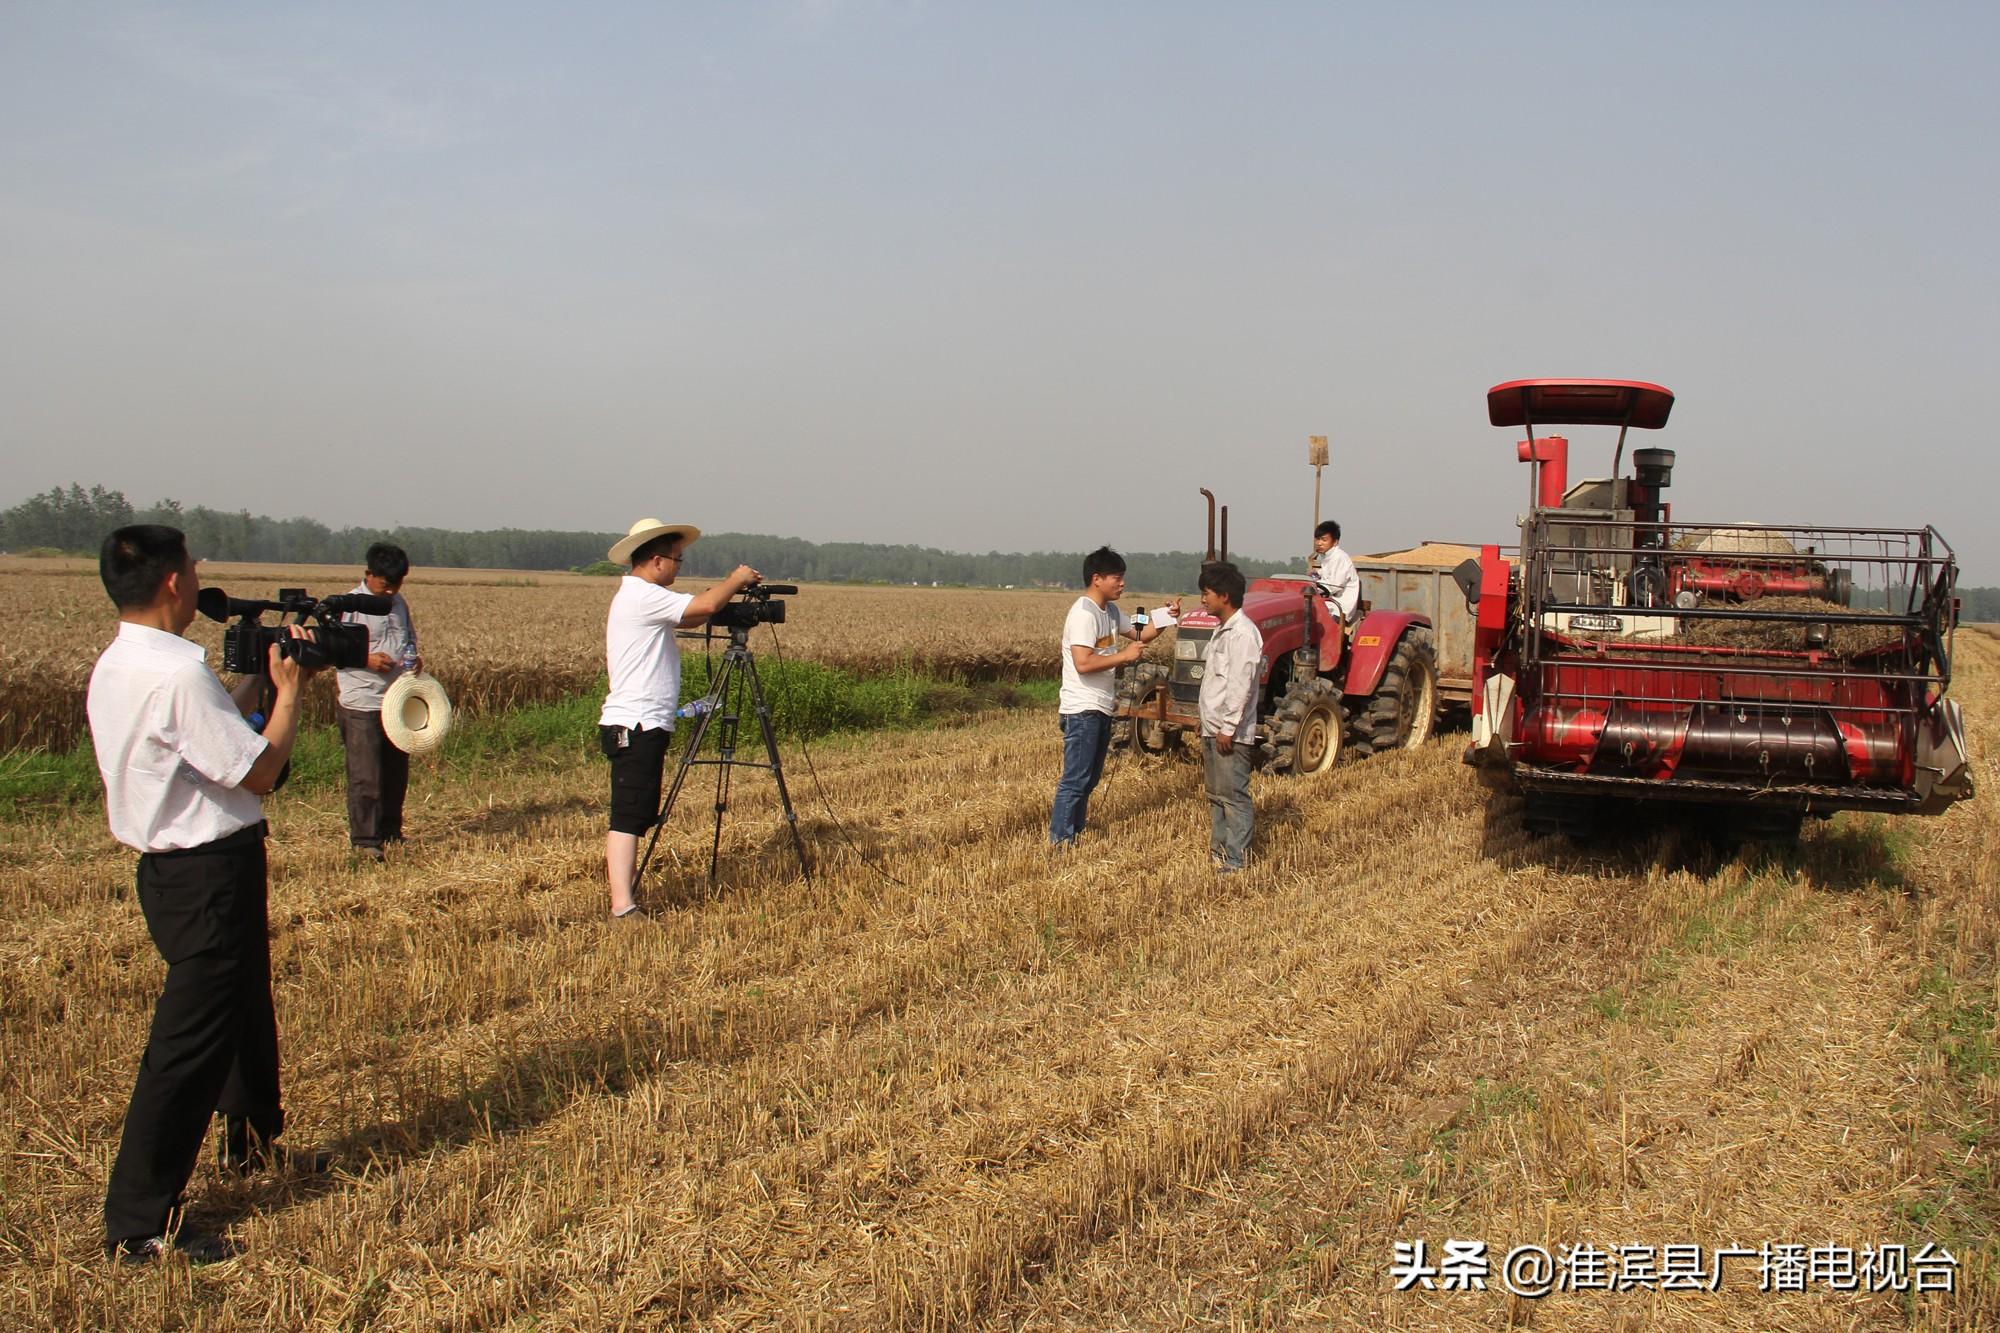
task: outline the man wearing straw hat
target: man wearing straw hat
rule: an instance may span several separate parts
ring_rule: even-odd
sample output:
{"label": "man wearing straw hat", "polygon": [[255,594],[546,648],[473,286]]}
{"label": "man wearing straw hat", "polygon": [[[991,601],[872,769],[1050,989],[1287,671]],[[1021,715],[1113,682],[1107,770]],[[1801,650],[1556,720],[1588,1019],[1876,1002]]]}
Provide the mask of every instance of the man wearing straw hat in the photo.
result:
{"label": "man wearing straw hat", "polygon": [[674,631],[702,625],[732,598],[762,576],[745,564],[701,593],[693,595],[672,591],[686,548],[699,538],[699,529],[649,518],[638,521],[608,552],[611,562],[630,565],[610,606],[607,622],[608,693],[600,716],[600,745],[611,764],[611,808],[606,850],[611,916],[629,919],[640,914],[633,891],[638,839],[651,828],[659,813],[664,762],[670,745],[680,684],[680,659]]}

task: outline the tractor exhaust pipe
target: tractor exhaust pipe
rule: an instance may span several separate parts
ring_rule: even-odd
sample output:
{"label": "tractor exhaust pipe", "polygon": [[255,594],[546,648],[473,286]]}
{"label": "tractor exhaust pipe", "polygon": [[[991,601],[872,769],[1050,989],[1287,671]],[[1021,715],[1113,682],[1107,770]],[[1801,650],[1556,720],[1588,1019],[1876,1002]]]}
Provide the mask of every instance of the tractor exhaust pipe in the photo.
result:
{"label": "tractor exhaust pipe", "polygon": [[1207,500],[1207,533],[1204,562],[1213,562],[1216,558],[1216,524],[1217,510],[1216,499],[1212,491],[1203,486],[1199,491]]}
{"label": "tractor exhaust pipe", "polygon": [[1221,506],[1220,549],[1219,558],[1223,561],[1228,561],[1228,506]]}

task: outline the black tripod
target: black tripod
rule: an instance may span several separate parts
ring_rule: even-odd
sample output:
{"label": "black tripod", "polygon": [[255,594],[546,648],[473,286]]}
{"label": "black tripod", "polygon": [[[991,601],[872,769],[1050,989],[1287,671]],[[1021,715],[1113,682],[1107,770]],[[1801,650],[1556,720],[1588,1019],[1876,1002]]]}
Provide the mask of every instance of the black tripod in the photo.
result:
{"label": "black tripod", "polygon": [[[723,818],[728,806],[731,771],[736,766],[767,769],[772,773],[803,876],[810,880],[810,869],[783,773],[769,708],[766,704],[753,654],[747,644],[748,625],[731,625],[730,638],[685,745],[683,754],[633,878],[635,889],[643,880],[661,831],[693,767],[702,764],[718,768],[708,886],[714,891]],[[768,762],[736,758],[738,729],[747,705],[755,715],[762,733]],[[719,721],[718,757],[698,757],[711,726]]]}

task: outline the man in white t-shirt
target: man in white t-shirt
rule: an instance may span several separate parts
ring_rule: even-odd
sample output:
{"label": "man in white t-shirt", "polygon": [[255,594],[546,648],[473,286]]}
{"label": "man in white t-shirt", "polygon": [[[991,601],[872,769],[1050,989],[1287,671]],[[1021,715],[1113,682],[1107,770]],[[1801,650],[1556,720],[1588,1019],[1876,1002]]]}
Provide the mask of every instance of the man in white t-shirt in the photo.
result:
{"label": "man in white t-shirt", "polygon": [[638,838],[652,827],[659,814],[664,760],[671,741],[680,684],[680,659],[674,631],[702,625],[740,591],[760,580],[761,574],[744,564],[703,592],[692,596],[672,590],[686,548],[700,536],[698,528],[647,519],[639,520],[609,552],[611,562],[631,565],[610,605],[606,635],[609,690],[600,715],[600,744],[611,765],[611,809],[606,851],[611,913],[615,919],[639,916],[634,890]]}
{"label": "man in white t-shirt", "polygon": [[[1162,630],[1157,623],[1137,631],[1114,602],[1124,591],[1126,565],[1122,557],[1107,546],[1088,554],[1082,571],[1086,590],[1069,611],[1062,632],[1059,719],[1064,739],[1064,761],[1051,812],[1050,840],[1053,845],[1072,845],[1085,825],[1089,798],[1102,775],[1116,703],[1116,668],[1139,661],[1145,648]],[[1172,618],[1178,618],[1180,603],[1178,597],[1165,606]],[[1116,645],[1120,635],[1134,640],[1121,650]]]}
{"label": "man in white t-shirt", "polygon": [[175,1251],[200,1264],[233,1255],[232,1243],[178,1227],[182,1197],[212,1116],[225,1115],[222,1166],[240,1175],[280,1162],[318,1172],[331,1164],[320,1154],[286,1154],[271,1142],[282,1130],[277,1031],[270,981],[265,834],[260,797],[274,790],[290,757],[299,719],[302,668],[272,645],[266,667],[274,698],[260,735],[246,719],[258,702],[261,680],[248,676],[232,695],[206,665],[204,649],[182,637],[196,612],[200,580],[181,531],[160,525],[131,525],[110,533],[100,551],[100,577],[120,616],[119,634],[98,659],[88,683],[87,711],[112,836],[139,852],[135,892],[155,947],[168,964],[108,1181],[105,1204],[106,1254],[123,1263],[148,1263]]}

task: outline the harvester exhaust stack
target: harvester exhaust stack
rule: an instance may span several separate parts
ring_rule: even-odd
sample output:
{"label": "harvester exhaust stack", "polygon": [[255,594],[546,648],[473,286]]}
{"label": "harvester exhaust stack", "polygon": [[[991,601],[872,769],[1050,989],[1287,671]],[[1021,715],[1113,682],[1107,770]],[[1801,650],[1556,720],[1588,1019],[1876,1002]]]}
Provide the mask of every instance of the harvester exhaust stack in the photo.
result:
{"label": "harvester exhaust stack", "polygon": [[1536,465],[1536,505],[1540,508],[1560,508],[1567,489],[1567,460],[1568,440],[1561,436],[1546,436],[1517,442],[1517,459]]}

